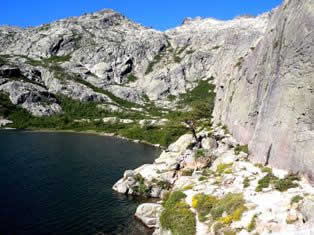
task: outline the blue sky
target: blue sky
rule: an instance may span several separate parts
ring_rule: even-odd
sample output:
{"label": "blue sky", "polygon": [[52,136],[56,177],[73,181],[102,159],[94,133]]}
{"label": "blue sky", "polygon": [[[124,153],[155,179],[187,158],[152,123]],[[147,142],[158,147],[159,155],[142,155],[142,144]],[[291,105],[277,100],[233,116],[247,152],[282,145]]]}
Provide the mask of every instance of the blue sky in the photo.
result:
{"label": "blue sky", "polygon": [[2,10],[0,16],[0,25],[16,25],[24,27],[31,26],[37,26],[44,23],[48,23],[55,20],[71,16],[78,16],[82,14],[92,12],[106,8],[110,8],[120,12],[131,19],[146,26],[150,26],[157,29],[162,30],[174,27],[181,24],[184,18],[189,16],[194,17],[198,16],[205,17],[211,17],[219,19],[230,19],[242,14],[249,14],[256,15],[270,10],[280,4],[283,0],[51,0],[1,0],[1,6]]}

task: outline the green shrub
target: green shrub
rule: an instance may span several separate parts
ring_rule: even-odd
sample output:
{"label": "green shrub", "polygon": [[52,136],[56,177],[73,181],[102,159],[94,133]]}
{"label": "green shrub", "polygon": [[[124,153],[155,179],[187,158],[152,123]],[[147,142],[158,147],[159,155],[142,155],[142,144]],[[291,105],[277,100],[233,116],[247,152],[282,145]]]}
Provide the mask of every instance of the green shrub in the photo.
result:
{"label": "green shrub", "polygon": [[161,186],[161,189],[166,190],[170,190],[172,186],[173,185],[169,182],[165,180],[163,181],[158,181],[157,184],[160,188]]}
{"label": "green shrub", "polygon": [[[240,219],[243,213],[247,209],[244,205],[244,200],[242,194],[233,194],[229,193],[224,197],[220,199],[216,197],[208,195],[203,194],[199,194],[195,195],[192,199],[192,205],[198,212],[200,221],[205,221],[208,219],[208,215],[211,215],[211,218],[224,224],[229,224]],[[223,217],[224,213],[228,214]]]}
{"label": "green shrub", "polygon": [[128,76],[128,82],[134,82],[138,79],[135,75],[131,74],[129,75]]}
{"label": "green shrub", "polygon": [[48,58],[43,59],[43,62],[46,63],[63,63],[71,60],[71,56],[70,55],[67,55],[63,56],[52,56]]}
{"label": "green shrub", "polygon": [[227,170],[231,168],[233,164],[232,163],[228,164],[224,163],[222,163],[218,165],[217,168],[216,173],[219,175],[224,174]]}
{"label": "green shrub", "polygon": [[154,58],[149,64],[145,72],[145,76],[146,75],[152,72],[155,65],[159,63],[161,60],[164,54],[165,53],[160,52],[162,53],[157,54]]}
{"label": "green shrub", "polygon": [[274,186],[278,191],[282,192],[286,191],[291,188],[295,188],[298,187],[298,184],[294,182],[300,179],[298,178],[300,177],[293,175],[289,175],[283,179],[279,179],[274,182]]}
{"label": "green shrub", "polygon": [[291,200],[291,204],[301,202],[299,201],[303,200],[303,197],[299,195],[294,196]]}
{"label": "green shrub", "polygon": [[201,157],[204,157],[205,156],[205,152],[204,149],[199,149],[196,151],[195,158],[197,159]]}
{"label": "green shrub", "polygon": [[188,92],[180,95],[180,99],[179,104],[192,104],[193,102],[200,101],[206,101],[210,107],[213,107],[214,105],[215,99],[215,95],[214,91],[215,89],[215,85],[211,84],[207,81],[200,80],[195,88],[194,88]]}
{"label": "green shrub", "polygon": [[182,59],[182,58],[176,55],[175,54],[173,58],[175,63],[180,63]]}
{"label": "green shrub", "polygon": [[211,210],[214,206],[215,202],[216,204],[218,200],[216,197],[208,195],[202,194],[198,194],[192,197],[192,207],[196,209],[198,213],[199,217],[199,220],[202,222],[206,221],[207,217],[207,216],[211,211]]}
{"label": "green shrub", "polygon": [[268,188],[270,184],[272,184],[276,190],[280,191],[281,192],[287,191],[288,189],[298,187],[298,184],[294,181],[296,181],[300,180],[299,176],[293,175],[289,175],[287,176],[283,179],[279,179],[272,174],[273,173],[268,173],[267,175],[258,181],[258,186],[256,187],[256,191],[258,192],[262,191],[263,188]]}
{"label": "green shrub", "polygon": [[224,131],[224,133],[225,135],[230,133],[227,126],[225,125],[223,125],[222,128]]}
{"label": "green shrub", "polygon": [[207,180],[207,177],[204,176],[200,176],[198,180],[200,181],[204,181]]}
{"label": "green shrub", "polygon": [[251,220],[251,221],[248,226],[247,229],[248,232],[253,232],[251,231],[255,230],[256,226],[256,223],[257,215],[254,215]]}
{"label": "green shrub", "polygon": [[193,189],[193,185],[188,185],[184,187],[181,189],[184,191]]}
{"label": "green shrub", "polygon": [[180,175],[185,176],[192,176],[193,172],[193,169],[190,169],[182,171],[182,174]]}
{"label": "green shrub", "polygon": [[139,195],[142,196],[149,197],[149,196],[151,192],[151,188],[149,187],[145,184],[145,180],[140,174],[136,174],[134,177],[134,178],[139,184],[139,185],[134,187],[134,191]]}
{"label": "green shrub", "polygon": [[268,188],[272,181],[276,180],[276,178],[272,173],[268,173],[268,174],[258,181],[258,186],[257,186],[255,191],[257,192],[261,192],[264,188]]}
{"label": "green shrub", "polygon": [[243,182],[243,187],[246,188],[250,186],[250,181],[248,177],[245,177],[244,181]]}
{"label": "green shrub", "polygon": [[268,167],[262,167],[261,170],[263,173],[267,173],[272,174],[272,169]]}
{"label": "green shrub", "polygon": [[212,170],[208,169],[204,169],[202,172],[202,176],[210,176],[214,174],[214,172]]}
{"label": "green shrub", "polygon": [[160,221],[162,228],[169,230],[175,235],[194,235],[196,232],[196,222],[195,217],[191,210],[190,211],[189,206],[183,199],[187,196],[183,192],[179,191],[175,191],[170,194],[165,200],[163,204],[164,208],[162,212],[160,217]]}

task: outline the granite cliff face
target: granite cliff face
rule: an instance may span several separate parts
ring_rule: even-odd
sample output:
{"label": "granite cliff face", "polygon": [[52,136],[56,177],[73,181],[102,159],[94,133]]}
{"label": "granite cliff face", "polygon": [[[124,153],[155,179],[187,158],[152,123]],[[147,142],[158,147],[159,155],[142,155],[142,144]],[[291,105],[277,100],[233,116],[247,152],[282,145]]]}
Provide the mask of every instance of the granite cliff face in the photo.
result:
{"label": "granite cliff face", "polygon": [[248,143],[254,159],[263,163],[268,163],[272,165],[306,173],[313,179],[314,129],[313,123],[314,119],[314,98],[313,94],[314,80],[314,59],[313,55],[314,43],[314,33],[313,29],[314,15],[314,2],[310,1],[285,1],[282,6],[273,12],[264,35],[258,42],[252,52],[245,56],[237,74],[228,81],[220,76],[219,84],[230,84],[217,92],[217,100],[215,108],[215,119],[226,123],[235,137],[243,143]]}
{"label": "granite cliff face", "polygon": [[313,52],[314,48],[314,4],[312,0],[286,0],[280,7],[255,18],[241,17],[228,21],[221,21],[213,19],[186,19],[181,26],[164,32],[144,27],[131,21],[120,14],[109,10],[61,20],[34,28],[0,27],[0,91],[7,93],[13,103],[21,106],[37,116],[51,115],[62,112],[55,95],[60,94],[79,101],[95,101],[118,108],[122,108],[112,96],[145,106],[149,100],[160,107],[175,108],[175,104],[183,94],[196,87],[200,80],[209,80],[216,85],[216,98],[214,114],[214,122],[225,124],[238,141],[249,145],[251,156],[256,161],[304,173],[313,178],[314,162],[313,158],[314,134],[313,126],[314,104],[313,86],[314,64]]}

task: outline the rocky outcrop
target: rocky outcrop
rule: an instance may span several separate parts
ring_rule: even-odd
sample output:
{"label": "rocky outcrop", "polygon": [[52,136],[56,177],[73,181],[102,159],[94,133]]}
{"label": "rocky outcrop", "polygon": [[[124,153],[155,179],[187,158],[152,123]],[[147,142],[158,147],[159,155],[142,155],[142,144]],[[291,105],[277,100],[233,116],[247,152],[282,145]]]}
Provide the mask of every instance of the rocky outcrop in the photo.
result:
{"label": "rocky outcrop", "polygon": [[5,79],[1,79],[2,81],[0,87],[0,92],[5,92],[3,93],[9,94],[9,97],[12,103],[16,105],[19,105],[29,111],[32,115],[37,116],[49,116],[55,114],[60,113],[62,110],[53,94],[49,93],[46,89],[41,86],[35,84],[18,81],[10,81]]}

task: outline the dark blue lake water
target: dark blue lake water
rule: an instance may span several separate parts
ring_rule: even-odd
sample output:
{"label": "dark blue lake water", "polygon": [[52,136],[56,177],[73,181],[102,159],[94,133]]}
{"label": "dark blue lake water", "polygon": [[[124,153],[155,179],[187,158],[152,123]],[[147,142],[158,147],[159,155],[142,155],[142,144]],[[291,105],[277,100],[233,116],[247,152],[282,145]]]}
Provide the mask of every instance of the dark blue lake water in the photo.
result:
{"label": "dark blue lake water", "polygon": [[68,133],[37,133],[17,131],[0,131],[0,235],[23,234],[115,234],[142,235],[151,234],[140,223],[135,220],[133,215],[139,202],[132,198],[117,194],[111,189],[113,184],[121,177],[126,169],[133,169],[145,163],[152,163],[159,153],[156,149],[146,145],[132,143],[121,139],[91,135]]}

